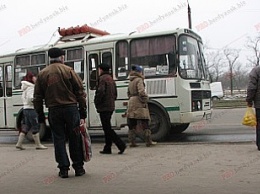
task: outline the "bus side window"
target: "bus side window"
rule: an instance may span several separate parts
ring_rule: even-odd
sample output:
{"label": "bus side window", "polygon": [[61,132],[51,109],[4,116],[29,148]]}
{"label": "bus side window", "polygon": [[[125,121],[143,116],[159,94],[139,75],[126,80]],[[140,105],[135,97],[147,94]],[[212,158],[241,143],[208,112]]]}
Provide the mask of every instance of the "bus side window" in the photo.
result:
{"label": "bus side window", "polygon": [[127,79],[128,73],[129,73],[128,69],[129,63],[129,53],[128,42],[124,40],[116,43],[116,51],[115,66],[116,66],[115,70],[115,74],[117,79],[122,80]]}
{"label": "bus side window", "polygon": [[98,58],[98,54],[90,54],[89,57],[89,82],[90,90],[96,90],[97,85],[98,81],[98,75],[97,77],[98,70],[97,72]]}
{"label": "bus side window", "polygon": [[12,95],[12,67],[13,66],[10,65],[6,66],[6,95],[7,97],[11,97]]}
{"label": "bus side window", "polygon": [[3,89],[2,82],[0,82],[0,97],[3,97]]}
{"label": "bus side window", "polygon": [[168,58],[170,70],[169,71],[169,75],[174,76],[178,76],[176,75],[177,71],[176,56],[173,52],[169,52],[167,56]]}
{"label": "bus side window", "polygon": [[3,97],[3,68],[4,67],[0,66],[0,97]]}
{"label": "bus side window", "polygon": [[97,82],[96,84],[97,76],[97,70],[93,70],[90,74],[90,89],[92,90],[96,90]]}

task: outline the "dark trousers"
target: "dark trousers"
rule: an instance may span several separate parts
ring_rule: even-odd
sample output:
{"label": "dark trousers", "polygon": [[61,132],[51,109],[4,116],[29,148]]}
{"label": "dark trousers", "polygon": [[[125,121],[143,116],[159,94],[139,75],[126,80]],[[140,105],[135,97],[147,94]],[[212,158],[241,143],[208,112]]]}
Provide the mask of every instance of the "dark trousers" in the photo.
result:
{"label": "dark trousers", "polygon": [[99,112],[103,130],[105,135],[105,142],[104,151],[111,151],[112,143],[116,143],[115,144],[119,150],[120,150],[124,149],[125,145],[125,144],[121,139],[115,132],[112,128],[111,125],[111,119],[113,112]]}
{"label": "dark trousers", "polygon": [[256,109],[256,117],[257,121],[256,132],[256,144],[259,149],[260,149],[260,108],[256,108],[255,111]]}
{"label": "dark trousers", "polygon": [[66,147],[66,141],[68,138],[69,144],[69,149],[70,157],[73,163],[72,166],[75,170],[76,169],[82,168],[84,164],[83,159],[83,153],[82,142],[80,134],[75,132],[75,128],[80,125],[80,118],[78,109],[76,105],[74,106],[69,106],[57,107],[49,108],[49,113],[48,118],[52,132],[55,151],[55,158],[59,168],[63,170],[69,170],[70,162],[67,154]]}

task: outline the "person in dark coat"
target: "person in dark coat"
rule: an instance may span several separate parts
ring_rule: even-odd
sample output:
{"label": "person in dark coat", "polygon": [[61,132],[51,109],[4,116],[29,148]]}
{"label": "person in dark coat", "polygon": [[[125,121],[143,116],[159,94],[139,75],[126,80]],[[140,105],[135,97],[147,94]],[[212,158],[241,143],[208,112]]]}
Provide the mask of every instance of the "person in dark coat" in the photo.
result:
{"label": "person in dark coat", "polygon": [[247,88],[247,98],[246,96],[247,106],[252,108],[253,104],[256,112],[257,125],[256,126],[256,145],[259,151],[260,151],[260,80],[259,82],[260,76],[260,66],[256,66],[256,67],[252,69],[249,75],[249,80]]}
{"label": "person in dark coat", "polygon": [[126,148],[126,145],[111,127],[111,118],[113,113],[115,109],[115,101],[117,97],[117,90],[115,82],[109,72],[110,68],[109,64],[101,63],[99,66],[99,75],[100,75],[98,84],[97,89],[95,95],[94,101],[96,108],[97,112],[99,113],[102,126],[105,136],[105,145],[102,151],[99,152],[102,154],[111,154],[112,152],[111,148],[112,146],[113,141],[119,150],[118,154],[123,154]]}

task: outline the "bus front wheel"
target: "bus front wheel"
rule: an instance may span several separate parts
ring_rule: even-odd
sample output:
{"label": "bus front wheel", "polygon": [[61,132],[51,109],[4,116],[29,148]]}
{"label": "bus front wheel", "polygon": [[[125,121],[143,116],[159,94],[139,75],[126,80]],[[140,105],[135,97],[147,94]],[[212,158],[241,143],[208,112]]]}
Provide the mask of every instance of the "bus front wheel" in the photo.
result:
{"label": "bus front wheel", "polygon": [[183,132],[189,127],[189,123],[184,123],[186,124],[171,124],[171,133],[176,134],[182,133]]}
{"label": "bus front wheel", "polygon": [[170,130],[170,126],[167,118],[168,118],[165,113],[162,109],[155,105],[149,104],[149,108],[151,120],[150,123],[150,128],[152,135],[152,140],[157,141],[163,141],[166,137]]}

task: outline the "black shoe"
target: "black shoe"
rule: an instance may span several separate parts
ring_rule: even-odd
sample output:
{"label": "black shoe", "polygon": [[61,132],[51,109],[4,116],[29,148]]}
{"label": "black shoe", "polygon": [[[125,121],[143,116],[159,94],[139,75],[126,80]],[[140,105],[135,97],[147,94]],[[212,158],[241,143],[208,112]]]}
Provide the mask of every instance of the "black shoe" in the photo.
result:
{"label": "black shoe", "polygon": [[59,175],[59,177],[64,178],[68,178],[68,170],[60,170]]}
{"label": "black shoe", "polygon": [[124,145],[120,150],[118,153],[119,154],[123,154],[126,148],[126,145]]}
{"label": "black shoe", "polygon": [[100,151],[100,154],[112,154],[112,152],[111,151],[107,151],[103,150],[104,151]]}
{"label": "black shoe", "polygon": [[85,169],[83,168],[79,168],[81,169],[76,169],[75,172],[75,176],[81,176],[85,174]]}

